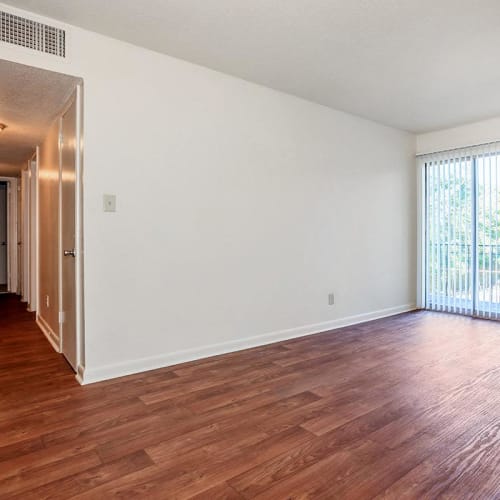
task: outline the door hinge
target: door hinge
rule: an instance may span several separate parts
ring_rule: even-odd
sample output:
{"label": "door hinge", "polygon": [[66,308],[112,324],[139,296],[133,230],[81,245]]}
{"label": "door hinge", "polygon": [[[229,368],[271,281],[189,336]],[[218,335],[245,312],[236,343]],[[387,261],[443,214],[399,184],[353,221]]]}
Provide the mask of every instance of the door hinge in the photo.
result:
{"label": "door hinge", "polygon": [[59,323],[62,324],[64,323],[65,319],[65,313],[64,311],[60,311],[59,314]]}

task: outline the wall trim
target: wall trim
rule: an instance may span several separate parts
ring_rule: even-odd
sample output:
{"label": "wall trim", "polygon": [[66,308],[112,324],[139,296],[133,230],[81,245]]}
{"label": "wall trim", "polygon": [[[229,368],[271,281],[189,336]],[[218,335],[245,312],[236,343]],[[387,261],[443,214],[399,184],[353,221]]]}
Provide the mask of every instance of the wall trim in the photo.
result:
{"label": "wall trim", "polygon": [[78,363],[77,370],[75,377],[78,382],[82,385],[84,385],[84,373],[85,369],[83,365],[79,364]]}
{"label": "wall trim", "polygon": [[309,325],[269,333],[228,342],[209,345],[198,348],[179,351],[171,353],[92,368],[85,368],[80,365],[76,377],[79,383],[83,385],[132,374],[170,366],[181,363],[251,348],[304,336],[316,334],[343,327],[415,310],[417,305],[412,303],[394,307]]}
{"label": "wall trim", "polygon": [[36,322],[38,326],[50,343],[56,352],[60,353],[59,338],[48,324],[43,318],[42,316],[38,315],[36,317]]}

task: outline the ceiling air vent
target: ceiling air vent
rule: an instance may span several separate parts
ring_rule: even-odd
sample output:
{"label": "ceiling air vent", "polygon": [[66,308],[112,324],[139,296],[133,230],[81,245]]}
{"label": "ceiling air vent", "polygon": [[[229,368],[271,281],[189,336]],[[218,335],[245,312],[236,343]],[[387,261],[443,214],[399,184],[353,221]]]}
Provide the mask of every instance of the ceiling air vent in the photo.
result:
{"label": "ceiling air vent", "polygon": [[41,23],[5,12],[0,11],[0,41],[23,47],[29,48],[41,52],[65,58],[66,52],[66,35],[65,30]]}

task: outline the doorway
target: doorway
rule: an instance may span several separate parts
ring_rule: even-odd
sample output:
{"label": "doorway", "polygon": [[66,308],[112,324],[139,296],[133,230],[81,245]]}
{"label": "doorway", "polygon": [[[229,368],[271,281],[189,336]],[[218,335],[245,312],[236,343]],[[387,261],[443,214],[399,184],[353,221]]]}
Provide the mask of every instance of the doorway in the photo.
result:
{"label": "doorway", "polygon": [[[35,313],[35,321],[55,350],[64,356],[73,370],[78,373],[84,364],[83,319],[83,279],[82,170],[83,81],[79,78],[10,62],[0,59],[0,122],[6,125],[0,136],[0,182],[8,175],[16,185],[16,221],[7,220],[5,229],[0,223],[0,250],[4,232],[15,237],[5,239],[6,247],[12,244],[17,257],[17,275],[12,274],[9,264],[4,274],[0,268],[0,282],[7,281],[6,291],[19,296],[18,300],[24,302],[27,310]],[[10,246],[5,259],[9,262]],[[0,189],[0,205],[4,198]],[[0,252],[0,266],[3,260]]]}
{"label": "doorway", "polygon": [[426,260],[425,292],[426,308],[492,319],[500,319],[500,142],[484,146],[444,153],[428,159],[425,163]]}

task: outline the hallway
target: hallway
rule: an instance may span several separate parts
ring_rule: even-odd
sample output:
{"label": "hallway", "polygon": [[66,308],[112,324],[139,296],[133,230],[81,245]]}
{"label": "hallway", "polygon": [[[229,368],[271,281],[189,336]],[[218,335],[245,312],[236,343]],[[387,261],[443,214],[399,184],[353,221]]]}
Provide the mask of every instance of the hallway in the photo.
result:
{"label": "hallway", "polygon": [[74,374],[65,361],[63,357],[58,355],[47,341],[35,322],[35,314],[26,311],[26,304],[22,303],[18,297],[12,294],[0,294],[0,387],[2,402],[11,401],[18,402],[20,395],[27,399],[46,388],[53,385],[56,381],[60,384],[68,384],[68,386],[79,386],[74,378]]}

